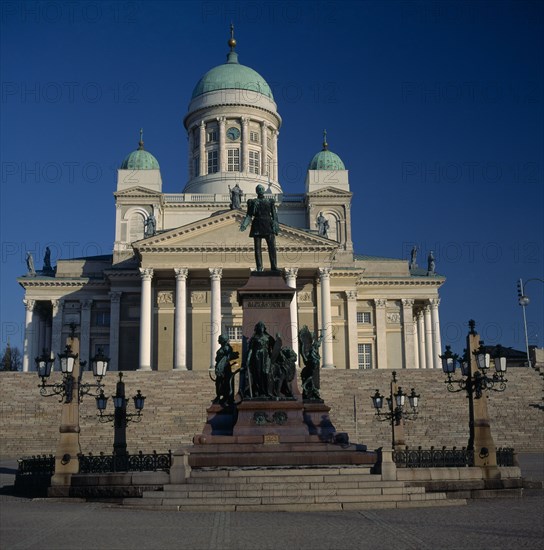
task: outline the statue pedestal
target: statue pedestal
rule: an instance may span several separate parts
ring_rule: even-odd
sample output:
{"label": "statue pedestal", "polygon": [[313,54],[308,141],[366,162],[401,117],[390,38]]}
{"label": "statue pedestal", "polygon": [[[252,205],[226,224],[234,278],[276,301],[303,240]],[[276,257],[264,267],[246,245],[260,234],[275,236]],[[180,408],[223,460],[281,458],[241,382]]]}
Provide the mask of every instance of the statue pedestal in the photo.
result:
{"label": "statue pedestal", "polygon": [[[237,403],[229,409],[213,403],[207,410],[208,418],[203,433],[194,437],[189,459],[190,467],[304,466],[373,464],[376,459],[375,453],[367,453],[365,445],[348,444],[344,438],[341,445],[334,443],[336,431],[329,417],[330,407],[320,400],[303,401],[296,376],[292,383],[293,398],[280,397],[242,398],[243,391],[237,395]],[[263,322],[269,335],[276,339],[280,333],[283,347],[292,347],[290,306],[295,290],[285,283],[280,272],[253,272],[246,284],[238,290],[238,300],[243,309],[243,335],[246,342],[254,335],[256,323]],[[245,365],[246,359],[245,355],[241,361]]]}
{"label": "statue pedestal", "polygon": [[287,285],[279,271],[264,271],[262,272],[252,272],[247,283],[236,292],[239,305],[243,308],[243,319],[242,332],[244,337],[248,340],[253,336],[255,325],[260,321],[264,323],[269,334],[275,338],[279,333],[282,340],[282,345],[294,349],[291,334],[290,304],[296,290]]}

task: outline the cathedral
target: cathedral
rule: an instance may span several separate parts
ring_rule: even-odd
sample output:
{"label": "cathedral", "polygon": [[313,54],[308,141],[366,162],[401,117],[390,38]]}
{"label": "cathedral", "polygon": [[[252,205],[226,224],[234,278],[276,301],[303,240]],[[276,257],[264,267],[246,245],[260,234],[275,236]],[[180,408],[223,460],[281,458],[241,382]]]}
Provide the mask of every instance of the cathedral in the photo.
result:
{"label": "cathedral", "polygon": [[[214,367],[218,336],[227,335],[234,349],[241,347],[243,335],[242,310],[237,300],[237,290],[244,285],[255,266],[254,239],[240,229],[246,215],[246,200],[255,198],[257,185],[265,187],[265,195],[276,200],[279,229],[276,239],[277,262],[287,284],[296,290],[291,303],[291,325],[267,327],[269,334],[286,334],[296,347],[299,329],[305,326],[322,337],[322,369],[365,369],[438,368],[441,351],[438,290],[446,279],[435,272],[432,253],[424,268],[417,267],[415,249],[410,261],[356,254],[352,232],[349,172],[341,158],[329,149],[325,132],[322,148],[309,160],[305,182],[300,182],[300,194],[284,194],[279,177],[278,139],[282,120],[269,85],[259,73],[239,62],[232,30],[226,62],[207,71],[195,85],[184,121],[188,139],[188,174],[182,193],[163,193],[159,160],[144,147],[142,131],[137,149],[127,155],[119,167],[115,195],[115,233],[112,255],[59,260],[53,268],[46,253],[42,270],[35,269],[33,258],[27,258],[28,273],[17,280],[25,291],[24,303],[26,308],[23,371],[35,370],[35,358],[44,351],[57,354],[73,328],[80,340],[80,360],[88,362],[99,350],[110,358],[110,370],[206,370]],[[264,270],[270,268],[264,252]]]}

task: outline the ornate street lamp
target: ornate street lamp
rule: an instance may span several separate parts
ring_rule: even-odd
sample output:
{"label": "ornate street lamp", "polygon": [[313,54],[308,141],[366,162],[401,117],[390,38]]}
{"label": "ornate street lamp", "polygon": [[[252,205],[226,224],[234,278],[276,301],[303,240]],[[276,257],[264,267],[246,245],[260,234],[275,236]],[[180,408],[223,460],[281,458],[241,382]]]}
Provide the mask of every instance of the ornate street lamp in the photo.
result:
{"label": "ornate street lamp", "polygon": [[[46,383],[50,376],[54,360],[54,355],[44,350],[41,356],[35,358],[38,376],[41,378],[40,390],[40,394],[45,397],[54,396],[60,396],[59,402],[65,401],[66,404],[72,402],[74,384],[75,380],[73,374],[78,354],[73,352],[71,346],[67,344],[63,352],[57,353],[63,377],[62,381],[50,384]],[[102,378],[106,375],[109,359],[103,355],[102,351],[101,351],[91,360],[93,367],[93,374],[96,379],[96,383],[82,383],[81,380],[83,368],[87,362],[80,362],[80,371],[78,377],[78,398],[80,402],[84,396],[99,391],[104,386],[101,382]]]}
{"label": "ornate street lamp", "polygon": [[[446,376],[445,384],[449,392],[455,392],[466,391],[469,405],[469,434],[468,451],[472,454],[475,465],[492,467],[496,466],[496,458],[495,447],[490,428],[486,400],[482,398],[484,391],[504,392],[508,381],[505,377],[507,366],[506,357],[503,346],[497,345],[491,350],[483,344],[475,330],[475,321],[469,320],[469,333],[467,337],[467,345],[462,358],[452,352],[450,346],[446,346],[444,354],[440,356],[443,371]],[[455,378],[456,369],[460,369],[461,378]],[[494,372],[490,374],[492,361],[494,366]]]}
{"label": "ornate street lamp", "polygon": [[[387,412],[383,413],[384,397],[377,388],[375,392],[371,397],[376,416],[381,421],[387,421],[391,423],[392,431],[392,441],[393,447],[397,450],[405,447],[403,424],[405,420],[414,420],[418,414],[418,408],[420,395],[416,393],[414,388],[411,389],[411,393],[407,395],[400,386],[397,387],[396,371],[393,371],[389,397],[385,398],[387,405]],[[406,399],[408,396],[409,411],[406,406]]]}

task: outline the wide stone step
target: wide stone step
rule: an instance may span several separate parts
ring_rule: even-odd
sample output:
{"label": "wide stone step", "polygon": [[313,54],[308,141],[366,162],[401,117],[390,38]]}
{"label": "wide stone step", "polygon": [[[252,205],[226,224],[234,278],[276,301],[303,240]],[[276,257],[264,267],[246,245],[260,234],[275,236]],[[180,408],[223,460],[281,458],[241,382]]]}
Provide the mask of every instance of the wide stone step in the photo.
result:
{"label": "wide stone step", "polygon": [[319,487],[312,489],[305,487],[293,487],[285,486],[281,487],[253,488],[245,486],[231,490],[227,489],[219,490],[208,490],[209,488],[202,490],[195,490],[188,488],[184,490],[148,492],[144,493],[144,498],[165,500],[172,499],[192,499],[196,498],[211,499],[258,497],[278,497],[294,498],[300,496],[310,496],[316,498],[333,496],[344,497],[352,497],[388,495],[406,495],[425,494],[425,487],[405,487],[401,486],[390,488],[351,488]]}
{"label": "wide stone step", "polygon": [[200,504],[188,503],[180,505],[162,504],[150,504],[139,499],[130,499],[130,502],[124,502],[125,505],[144,510],[156,510],[190,512],[308,512],[354,510],[405,508],[438,507],[466,505],[466,499],[452,499],[419,501],[413,500],[403,501],[369,502],[317,503],[310,504],[306,503],[260,504],[226,504],[208,503]]}

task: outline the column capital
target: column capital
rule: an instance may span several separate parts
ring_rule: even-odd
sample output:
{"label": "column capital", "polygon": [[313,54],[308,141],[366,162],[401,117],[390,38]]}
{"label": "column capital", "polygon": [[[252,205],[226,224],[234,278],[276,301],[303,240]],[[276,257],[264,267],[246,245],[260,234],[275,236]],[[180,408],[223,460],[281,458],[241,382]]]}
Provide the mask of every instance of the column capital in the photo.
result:
{"label": "column capital", "polygon": [[406,307],[413,307],[415,302],[415,300],[413,299],[402,299],[401,301],[403,306]]}
{"label": "column capital", "polygon": [[247,126],[249,123],[249,118],[247,117],[241,117],[241,123],[243,126]]}
{"label": "column capital", "polygon": [[86,310],[90,310],[91,309],[93,300],[91,299],[85,299],[87,300],[82,300],[80,301],[82,309]]}
{"label": "column capital", "polygon": [[321,280],[328,279],[330,278],[330,276],[332,269],[331,267],[325,267],[321,268],[318,268],[318,271],[320,275]]}
{"label": "column capital", "polygon": [[226,117],[224,116],[218,116],[220,117],[216,117],[216,119],[220,126],[221,125],[225,125],[226,123]]}
{"label": "column capital", "polygon": [[58,311],[63,309],[64,305],[64,300],[60,299],[52,299],[51,302],[53,311],[53,315],[55,315]]}
{"label": "column capital", "polygon": [[423,306],[422,311],[426,314],[430,313],[431,309],[431,308],[430,304],[427,304]]}
{"label": "column capital", "polygon": [[284,271],[286,278],[294,278],[296,279],[298,272],[298,268],[284,268]]}
{"label": "column capital", "polygon": [[358,297],[358,293],[357,290],[346,290],[345,292],[347,300],[350,301],[356,301]]}
{"label": "column capital", "polygon": [[266,129],[268,126],[266,121],[261,119],[260,124],[263,129]]}
{"label": "column capital", "polygon": [[206,128],[205,127],[205,121],[203,120],[201,120],[199,124],[199,127],[202,129]]}
{"label": "column capital", "polygon": [[154,271],[153,268],[139,268],[141,279],[144,281],[149,281],[152,279]]}
{"label": "column capital", "polygon": [[429,299],[430,305],[433,308],[438,308],[438,307],[440,303],[440,298],[431,298],[433,299]]}
{"label": "column capital", "polygon": [[386,308],[387,304],[387,299],[381,298],[377,299],[374,299],[375,308],[382,309]]}
{"label": "column capital", "polygon": [[175,276],[176,280],[180,281],[185,280],[187,279],[188,275],[188,268],[174,268]]}
{"label": "column capital", "polygon": [[121,299],[122,293],[121,291],[111,291],[109,292],[110,300],[113,303],[119,303]]}
{"label": "column capital", "polygon": [[34,309],[36,302],[36,300],[32,299],[24,299],[23,301],[26,310],[32,312]]}
{"label": "column capital", "polygon": [[210,277],[212,280],[220,280],[222,277],[222,269],[221,267],[218,267],[214,268],[209,268]]}

